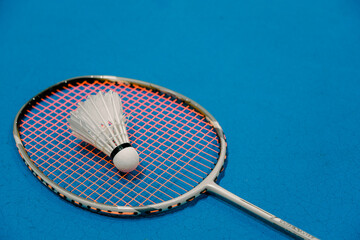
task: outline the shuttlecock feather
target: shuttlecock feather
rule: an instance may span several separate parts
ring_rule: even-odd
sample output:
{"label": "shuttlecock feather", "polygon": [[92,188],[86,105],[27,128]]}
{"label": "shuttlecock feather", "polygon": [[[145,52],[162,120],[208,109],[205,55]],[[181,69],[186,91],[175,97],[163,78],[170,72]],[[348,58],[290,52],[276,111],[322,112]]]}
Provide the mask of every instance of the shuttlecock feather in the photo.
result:
{"label": "shuttlecock feather", "polygon": [[95,95],[91,95],[84,101],[79,103],[77,109],[72,112],[68,121],[71,129],[76,137],[94,146],[112,158],[115,166],[122,172],[129,172],[135,169],[139,163],[139,156],[136,150],[132,147],[131,147],[125,124],[126,118],[124,113],[120,96],[111,90],[105,93],[100,91]]}

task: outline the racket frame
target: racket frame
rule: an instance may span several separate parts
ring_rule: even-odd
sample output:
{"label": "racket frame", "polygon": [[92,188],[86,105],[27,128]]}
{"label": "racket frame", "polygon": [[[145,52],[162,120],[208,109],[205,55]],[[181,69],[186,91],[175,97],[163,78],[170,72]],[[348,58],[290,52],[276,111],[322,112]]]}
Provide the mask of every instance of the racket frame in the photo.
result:
{"label": "racket frame", "polygon": [[[207,192],[214,194],[236,206],[246,210],[263,220],[271,224],[276,228],[292,236],[296,236],[297,238],[313,240],[317,238],[287,222],[248,202],[223,188],[216,183],[218,176],[223,170],[227,152],[227,143],[222,128],[213,116],[207,110],[191,99],[181,94],[161,86],[143,81],[119,77],[103,75],[91,75],[72,78],[61,82],[50,87],[31,99],[20,109],[15,118],[13,129],[13,133],[16,145],[22,158],[29,169],[44,185],[64,199],[80,207],[102,214],[114,216],[134,216],[145,215],[163,212],[177,207],[194,200],[194,199]],[[19,121],[23,116],[27,108],[29,108],[43,96],[55,90],[72,83],[86,81],[91,82],[96,81],[108,81],[121,83],[130,85],[133,84],[160,92],[181,100],[205,116],[206,120],[213,126],[217,134],[220,145],[220,151],[218,160],[212,171],[195,187],[184,194],[170,200],[155,204],[143,206],[134,206],[130,207],[124,206],[113,206],[96,202],[80,197],[65,189],[59,186],[49,178],[41,171],[36,166],[31,159],[22,143],[18,126]]]}

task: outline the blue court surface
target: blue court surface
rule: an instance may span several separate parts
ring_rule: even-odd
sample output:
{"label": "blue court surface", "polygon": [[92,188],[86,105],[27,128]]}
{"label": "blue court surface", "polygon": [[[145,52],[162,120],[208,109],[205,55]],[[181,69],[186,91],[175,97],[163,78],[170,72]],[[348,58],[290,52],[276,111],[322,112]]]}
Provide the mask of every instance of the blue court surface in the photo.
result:
{"label": "blue court surface", "polygon": [[86,211],[63,200],[43,186],[31,173],[24,164],[15,145],[12,131],[14,118],[22,105],[41,91],[65,79],[85,75],[112,75],[143,80],[169,88],[193,99],[205,108],[218,120],[227,137],[229,154],[224,177],[220,180],[219,185],[273,214],[322,239],[360,239],[360,1],[351,0],[287,1],[283,0],[267,1],[163,1],[17,1],[1,0],[0,5],[0,58],[1,82],[0,95],[2,106],[0,181],[0,239],[133,239],[150,240],[173,239],[291,239],[290,237],[237,208],[212,195],[200,199],[179,210],[152,217],[124,218],[109,217]]}

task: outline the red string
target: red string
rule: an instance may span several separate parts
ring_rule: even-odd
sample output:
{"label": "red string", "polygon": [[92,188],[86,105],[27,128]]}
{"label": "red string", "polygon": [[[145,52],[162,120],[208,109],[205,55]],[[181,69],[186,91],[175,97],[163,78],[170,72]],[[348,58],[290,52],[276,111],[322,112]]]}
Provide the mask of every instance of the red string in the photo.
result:
{"label": "red string", "polygon": [[[42,99],[27,112],[20,124],[21,138],[34,163],[56,183],[81,196],[99,202],[115,205],[144,205],[168,200],[183,194],[197,185],[206,175],[210,173],[217,160],[219,149],[219,142],[213,126],[207,121],[203,115],[182,102],[164,94],[138,86],[131,86],[110,82],[103,83],[96,81],[92,84],[85,82],[69,85],[63,89],[58,89]],[[139,152],[141,159],[141,167],[130,173],[121,175],[109,160],[101,152],[87,146],[79,146],[78,141],[70,134],[66,120],[70,112],[76,108],[76,104],[91,94],[109,89],[117,91],[122,96],[124,111],[132,116],[128,125],[128,131],[130,140]],[[79,147],[83,148],[86,154],[80,154]],[[75,156],[67,157],[71,152],[77,152]],[[102,159],[107,164],[101,164]]]}

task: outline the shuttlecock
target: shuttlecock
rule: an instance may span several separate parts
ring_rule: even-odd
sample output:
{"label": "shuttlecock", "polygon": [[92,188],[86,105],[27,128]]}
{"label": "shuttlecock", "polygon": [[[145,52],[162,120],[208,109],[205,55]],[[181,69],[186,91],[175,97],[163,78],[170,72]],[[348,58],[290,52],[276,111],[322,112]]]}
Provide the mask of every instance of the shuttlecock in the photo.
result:
{"label": "shuttlecock", "polygon": [[95,95],[91,95],[84,101],[79,103],[77,109],[73,111],[68,119],[70,127],[76,137],[94,146],[112,158],[114,164],[121,172],[129,172],[135,169],[139,163],[139,156],[136,150],[130,145],[128,136],[125,125],[126,119],[123,109],[121,99],[117,93],[110,90],[106,93],[100,91]]}

